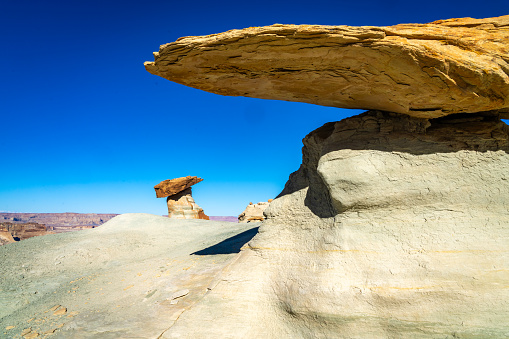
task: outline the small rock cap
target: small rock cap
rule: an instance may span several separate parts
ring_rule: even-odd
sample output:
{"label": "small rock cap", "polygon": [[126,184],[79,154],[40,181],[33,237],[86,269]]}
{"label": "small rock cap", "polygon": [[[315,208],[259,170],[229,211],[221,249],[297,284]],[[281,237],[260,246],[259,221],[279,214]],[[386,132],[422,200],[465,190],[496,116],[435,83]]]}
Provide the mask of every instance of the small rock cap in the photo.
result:
{"label": "small rock cap", "polygon": [[165,180],[154,186],[157,198],[168,197],[176,194],[204,180],[196,176],[187,176],[178,178]]}

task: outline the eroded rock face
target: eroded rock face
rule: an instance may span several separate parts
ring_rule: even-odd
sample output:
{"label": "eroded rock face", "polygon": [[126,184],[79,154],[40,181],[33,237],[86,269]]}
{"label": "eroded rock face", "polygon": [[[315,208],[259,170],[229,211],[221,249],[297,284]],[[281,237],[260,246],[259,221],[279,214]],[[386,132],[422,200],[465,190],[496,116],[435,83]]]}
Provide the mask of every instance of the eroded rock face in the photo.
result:
{"label": "eroded rock face", "polygon": [[245,223],[256,221],[261,221],[265,220],[264,211],[269,205],[269,202],[260,202],[256,204],[250,203],[246,208],[238,217],[238,222],[247,222]]}
{"label": "eroded rock face", "polygon": [[36,236],[40,236],[54,233],[44,225],[32,222],[28,223],[22,223],[2,222],[0,225],[3,229],[8,231],[13,239],[13,240],[18,241],[27,239]]}
{"label": "eroded rock face", "polygon": [[493,110],[509,113],[509,15],[495,18],[481,19],[464,18],[438,21],[427,24],[405,24],[388,27],[367,27],[299,25],[276,25],[235,30],[213,35],[181,38],[172,43],[163,45],[155,55],[155,62],[146,62],[145,67],[149,72],[175,82],[221,95],[241,96],[302,102],[344,108],[373,109],[407,114],[415,117],[434,118],[455,113],[469,113]]}
{"label": "eroded rock face", "polygon": [[183,191],[177,194],[167,197],[168,213],[168,217],[176,219],[202,219],[209,220],[209,217],[206,215],[201,207],[197,205],[192,197],[192,190],[190,186]]}
{"label": "eroded rock face", "polygon": [[340,122],[329,123],[311,133],[304,139],[302,167],[291,176],[284,190],[265,212],[267,217],[258,234],[241,253],[239,258],[221,278],[221,282],[196,306],[183,314],[163,338],[177,338],[185,334],[189,336],[224,337],[230,332],[242,337],[294,338],[388,338],[481,337],[487,335],[496,338],[506,336],[509,330],[509,173],[509,128],[493,114],[465,114],[430,120],[414,118],[405,115],[372,111]]}
{"label": "eroded rock face", "polygon": [[160,198],[174,195],[183,191],[199,182],[204,180],[195,176],[186,176],[188,177],[183,177],[172,179],[165,180],[160,183],[154,187],[157,197]]}
{"label": "eroded rock face", "polygon": [[0,246],[15,242],[14,238],[12,236],[7,227],[1,224],[0,225]]}

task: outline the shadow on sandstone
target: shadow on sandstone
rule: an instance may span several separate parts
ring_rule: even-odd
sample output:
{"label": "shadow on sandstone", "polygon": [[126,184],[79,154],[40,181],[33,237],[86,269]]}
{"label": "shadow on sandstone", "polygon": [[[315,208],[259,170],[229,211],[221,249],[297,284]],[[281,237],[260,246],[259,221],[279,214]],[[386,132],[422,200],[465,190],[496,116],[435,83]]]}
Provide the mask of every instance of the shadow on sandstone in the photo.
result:
{"label": "shadow on sandstone", "polygon": [[226,239],[219,243],[196,252],[192,253],[192,255],[207,255],[228,254],[239,253],[242,246],[251,240],[258,232],[259,227],[255,227],[248,230],[227,239]]}
{"label": "shadow on sandstone", "polygon": [[395,152],[413,155],[420,155],[469,151],[485,152],[490,151],[503,151],[509,154],[509,126],[503,122],[497,112],[488,112],[455,114],[433,119],[417,118],[408,115],[381,111],[368,111],[364,113],[336,122],[329,122],[308,134],[303,140],[304,146],[302,150],[303,156],[302,164],[298,171],[292,173],[285,187],[277,198],[287,195],[308,187],[304,203],[313,213],[321,218],[329,218],[340,212],[334,208],[327,189],[317,170],[320,158],[332,152],[340,150],[373,150],[391,153]]}

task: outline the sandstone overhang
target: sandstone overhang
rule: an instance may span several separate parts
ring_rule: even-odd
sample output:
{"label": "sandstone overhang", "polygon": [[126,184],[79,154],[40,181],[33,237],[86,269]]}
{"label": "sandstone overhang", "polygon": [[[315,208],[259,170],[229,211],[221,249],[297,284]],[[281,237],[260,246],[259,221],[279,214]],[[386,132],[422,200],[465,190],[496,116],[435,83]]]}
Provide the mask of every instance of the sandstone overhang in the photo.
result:
{"label": "sandstone overhang", "polygon": [[154,186],[157,198],[161,198],[171,196],[181,192],[199,182],[203,181],[203,179],[195,176],[187,176],[178,178],[165,180]]}
{"label": "sandstone overhang", "polygon": [[451,114],[493,111],[509,116],[509,15],[484,19],[463,18],[436,21],[428,24],[403,24],[386,27],[363,26],[275,25],[263,27],[253,27],[204,36],[184,37],[172,43],[162,45],[153,62],[145,62],[145,68],[151,73],[181,84],[217,94],[303,102],[326,106],[357,109],[373,109],[407,114],[418,118],[435,118]]}

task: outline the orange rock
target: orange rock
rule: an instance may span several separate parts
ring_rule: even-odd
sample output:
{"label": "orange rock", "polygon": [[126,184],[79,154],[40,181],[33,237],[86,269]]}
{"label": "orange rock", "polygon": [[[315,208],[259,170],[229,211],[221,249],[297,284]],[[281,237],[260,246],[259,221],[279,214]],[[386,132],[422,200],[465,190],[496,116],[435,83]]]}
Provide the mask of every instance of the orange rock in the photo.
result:
{"label": "orange rock", "polygon": [[154,187],[157,197],[160,198],[174,195],[185,190],[195,184],[204,180],[195,176],[188,176],[186,177],[182,177],[173,179],[165,180],[160,183]]}
{"label": "orange rock", "polygon": [[213,35],[185,37],[161,46],[159,52],[154,53],[155,61],[145,63],[146,71],[181,84],[217,94],[301,102],[334,107],[379,110],[406,114],[421,118],[434,118],[457,113],[471,113],[494,110],[509,114],[509,72],[507,64],[509,57],[509,14],[501,17],[482,19],[465,18],[438,21],[426,24],[404,24],[386,27],[364,26],[276,25],[233,30]]}

